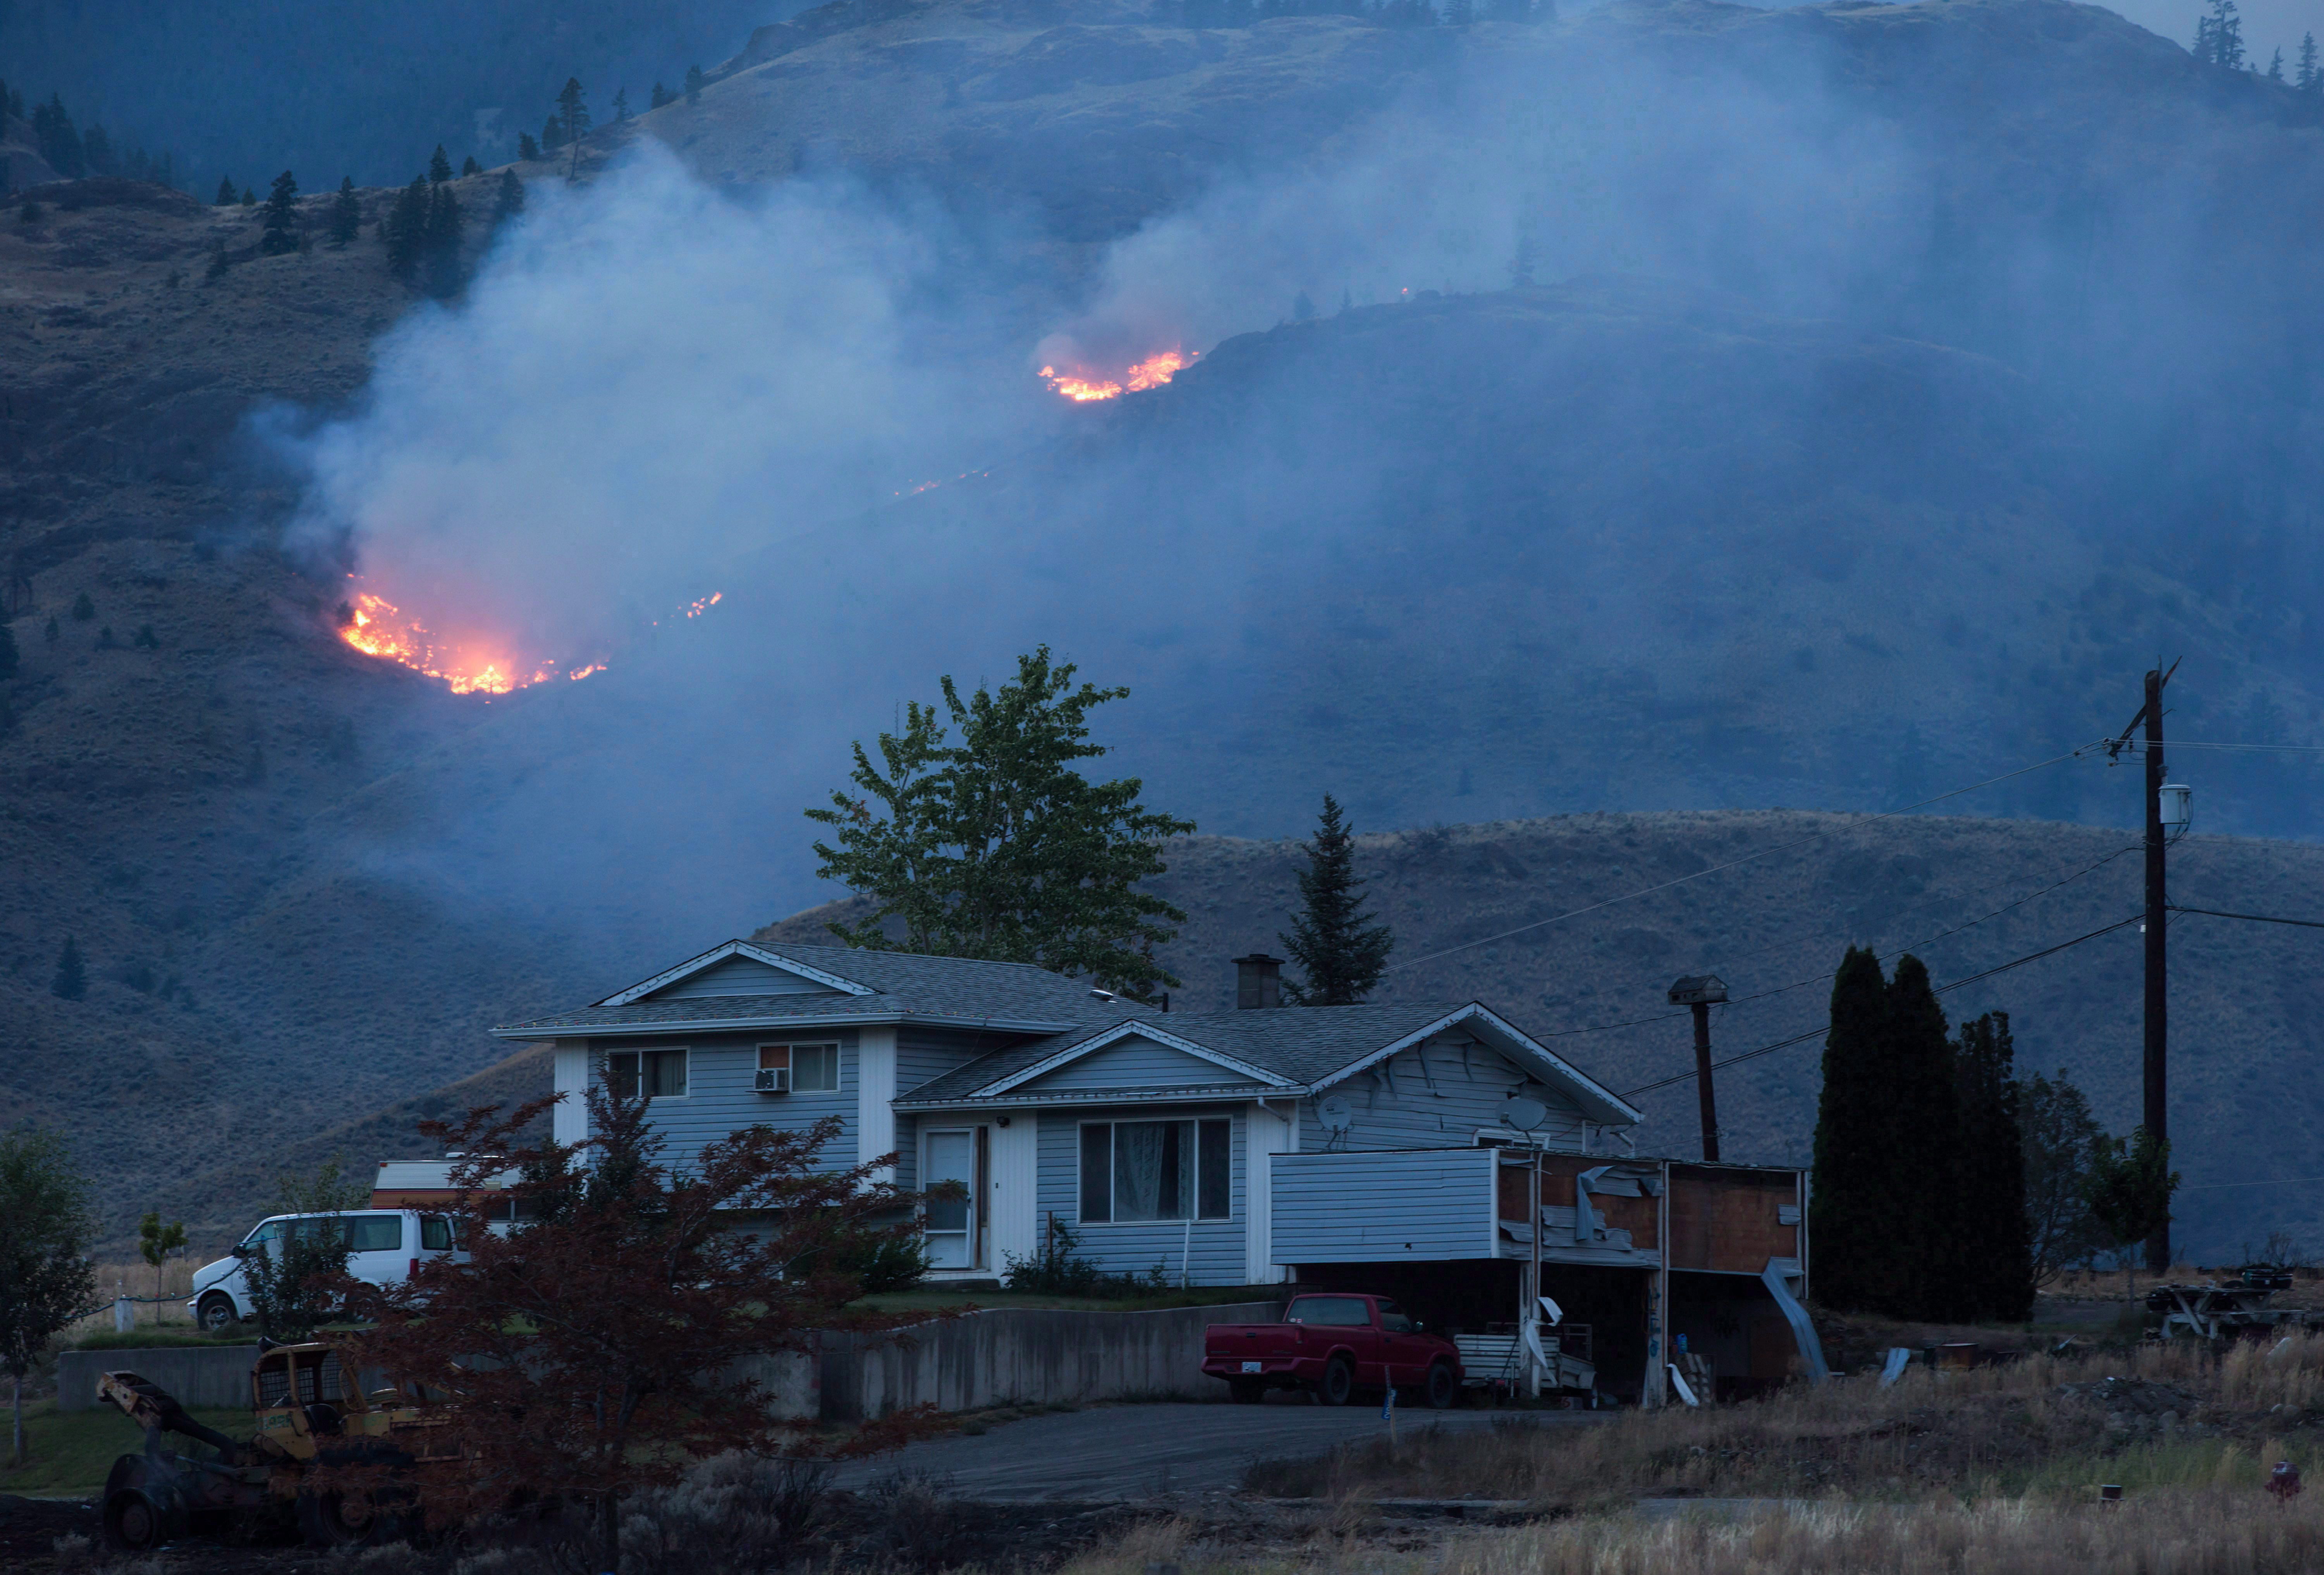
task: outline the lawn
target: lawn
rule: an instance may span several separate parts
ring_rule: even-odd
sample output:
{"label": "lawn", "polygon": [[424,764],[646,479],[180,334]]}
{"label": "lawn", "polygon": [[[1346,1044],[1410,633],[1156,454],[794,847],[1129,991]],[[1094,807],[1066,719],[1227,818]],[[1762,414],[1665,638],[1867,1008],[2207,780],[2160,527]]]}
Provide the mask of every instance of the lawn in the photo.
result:
{"label": "lawn", "polygon": [[1106,1300],[1015,1292],[1004,1290],[973,1291],[934,1286],[866,1296],[856,1304],[884,1311],[939,1311],[969,1308],[1030,1308],[1093,1311],[1136,1311],[1276,1301],[1281,1297],[1280,1286],[1196,1286],[1139,1298]]}
{"label": "lawn", "polygon": [[[27,1496],[92,1496],[101,1488],[115,1457],[143,1450],[143,1431],[113,1407],[60,1413],[52,1400],[29,1403],[24,1409],[31,1459],[23,1468],[6,1468],[7,1450],[0,1445],[0,1493]],[[252,1414],[245,1408],[189,1410],[197,1421],[229,1436],[245,1440],[252,1431]]]}

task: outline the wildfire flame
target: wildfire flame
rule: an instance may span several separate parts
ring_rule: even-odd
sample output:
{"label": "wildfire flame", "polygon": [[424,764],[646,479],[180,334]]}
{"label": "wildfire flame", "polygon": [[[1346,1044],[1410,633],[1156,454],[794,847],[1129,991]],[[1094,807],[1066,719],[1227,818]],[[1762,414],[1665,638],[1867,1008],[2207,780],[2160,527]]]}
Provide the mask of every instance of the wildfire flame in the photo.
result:
{"label": "wildfire flame", "polygon": [[1084,370],[1073,374],[1058,374],[1053,366],[1044,366],[1039,374],[1055,392],[1078,403],[1115,398],[1127,392],[1143,392],[1168,383],[1176,374],[1192,365],[1200,355],[1174,349],[1153,356],[1127,368],[1117,380]]}
{"label": "wildfire flame", "polygon": [[481,693],[497,695],[559,677],[578,680],[605,670],[598,662],[561,676],[554,661],[544,661],[529,669],[505,653],[478,652],[474,644],[440,642],[418,620],[377,595],[359,592],[353,602],[349,621],[339,630],[342,640],[364,654],[394,662],[444,682],[456,694]]}

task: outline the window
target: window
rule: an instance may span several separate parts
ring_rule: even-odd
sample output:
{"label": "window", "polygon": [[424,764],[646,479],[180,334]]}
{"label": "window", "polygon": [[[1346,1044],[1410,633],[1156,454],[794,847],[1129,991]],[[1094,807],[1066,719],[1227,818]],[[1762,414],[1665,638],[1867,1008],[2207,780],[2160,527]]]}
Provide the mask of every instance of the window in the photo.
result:
{"label": "window", "polygon": [[1383,1301],[1378,1304],[1379,1327],[1388,1333],[1411,1333],[1413,1329],[1412,1320],[1393,1302]]}
{"label": "window", "polygon": [[837,1092],[840,1087],[840,1046],[835,1042],[760,1046],[758,1065],[761,1070],[789,1068],[791,1073],[790,1087],[793,1093]]}
{"label": "window", "polygon": [[351,1249],[356,1252],[383,1251],[402,1251],[402,1219],[397,1214],[364,1214],[351,1217],[346,1223]]}
{"label": "window", "polygon": [[420,1246],[423,1251],[448,1251],[453,1249],[452,1222],[445,1217],[425,1216],[420,1220]]}
{"label": "window", "polygon": [[1286,1321],[1320,1326],[1348,1327],[1369,1326],[1370,1320],[1367,1304],[1359,1297],[1303,1296],[1295,1299],[1286,1311]]}
{"label": "window", "polygon": [[1224,1119],[1084,1124],[1081,1128],[1080,1218],[1084,1223],[1230,1218],[1231,1212],[1231,1122]]}
{"label": "window", "polygon": [[687,1090],[687,1051],[679,1049],[616,1052],[606,1054],[604,1076],[611,1090],[622,1098],[635,1098],[642,1078],[646,1094],[654,1098],[685,1097]]}

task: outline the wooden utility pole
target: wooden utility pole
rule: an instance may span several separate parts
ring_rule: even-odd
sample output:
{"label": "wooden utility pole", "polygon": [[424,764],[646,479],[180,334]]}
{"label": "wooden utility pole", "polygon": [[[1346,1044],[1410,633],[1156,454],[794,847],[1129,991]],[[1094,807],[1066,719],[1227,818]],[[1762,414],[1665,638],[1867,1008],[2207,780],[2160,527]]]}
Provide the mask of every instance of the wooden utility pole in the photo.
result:
{"label": "wooden utility pole", "polygon": [[[2144,926],[2144,1095],[2142,1125],[2160,1145],[2168,1143],[2167,1057],[2168,1049],[2166,834],[2161,810],[2165,781],[2162,696],[2179,662],[2167,669],[2150,670],[2145,675],[2144,704],[2124,732],[2108,745],[2109,757],[2116,757],[2144,722],[2145,748],[2144,823],[2145,917]],[[2148,1237],[2145,1256],[2150,1272],[2160,1274],[2168,1270],[2172,1255],[2168,1221]]]}
{"label": "wooden utility pole", "polygon": [[1720,1157],[1711,1055],[1709,1005],[1728,1000],[1727,987],[1715,976],[1684,976],[1674,982],[1667,994],[1671,1004],[1690,1005],[1692,1011],[1703,1161],[1717,1163]]}

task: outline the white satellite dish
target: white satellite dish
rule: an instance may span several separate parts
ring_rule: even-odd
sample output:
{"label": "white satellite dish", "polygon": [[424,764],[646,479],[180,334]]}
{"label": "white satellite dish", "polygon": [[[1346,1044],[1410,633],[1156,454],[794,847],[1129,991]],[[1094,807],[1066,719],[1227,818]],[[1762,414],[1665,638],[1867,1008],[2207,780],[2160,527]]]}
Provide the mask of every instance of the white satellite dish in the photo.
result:
{"label": "white satellite dish", "polygon": [[1549,1113],[1547,1106],[1541,1101],[1521,1093],[1512,1095],[1504,1107],[1503,1119],[1514,1130],[1529,1134],[1539,1128],[1546,1119]]}
{"label": "white satellite dish", "polygon": [[1335,1094],[1320,1100],[1317,1108],[1318,1116],[1325,1130],[1336,1134],[1346,1132],[1351,1125],[1352,1110],[1351,1104],[1344,1097]]}

